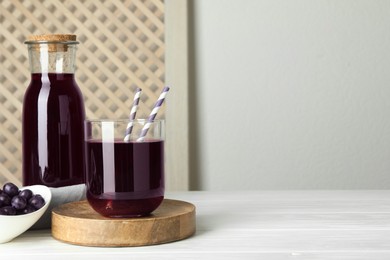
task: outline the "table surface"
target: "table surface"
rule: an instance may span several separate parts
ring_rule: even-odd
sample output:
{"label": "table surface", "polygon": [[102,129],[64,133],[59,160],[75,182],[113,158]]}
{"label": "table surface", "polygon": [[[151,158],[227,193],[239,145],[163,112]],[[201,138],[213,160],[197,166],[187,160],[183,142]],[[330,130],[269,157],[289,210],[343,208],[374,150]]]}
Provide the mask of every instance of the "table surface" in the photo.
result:
{"label": "table surface", "polygon": [[0,257],[13,256],[5,259],[20,259],[26,256],[28,260],[35,259],[112,259],[170,259],[313,259],[390,259],[390,191],[264,191],[220,192],[168,192],[166,198],[183,200],[193,203],[197,209],[197,227],[195,235],[185,240],[160,245],[140,247],[107,248],[76,246],[60,242],[52,238],[49,230],[28,231],[9,243],[0,244]]}

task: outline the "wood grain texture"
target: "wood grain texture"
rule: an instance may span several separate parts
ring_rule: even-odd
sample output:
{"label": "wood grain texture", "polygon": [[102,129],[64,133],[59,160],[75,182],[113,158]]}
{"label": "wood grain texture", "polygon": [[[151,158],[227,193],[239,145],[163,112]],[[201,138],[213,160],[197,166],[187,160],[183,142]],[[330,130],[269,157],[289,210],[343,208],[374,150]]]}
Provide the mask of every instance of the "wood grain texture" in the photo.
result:
{"label": "wood grain texture", "polygon": [[52,213],[52,233],[53,237],[61,241],[77,245],[110,247],[133,246],[140,246],[158,244],[180,240],[188,237],[194,234],[196,225],[195,216],[195,206],[189,203],[182,201],[165,199],[158,209],[149,216],[138,218],[107,218],[100,215],[91,208],[87,201],[74,202],[62,205],[54,209]]}

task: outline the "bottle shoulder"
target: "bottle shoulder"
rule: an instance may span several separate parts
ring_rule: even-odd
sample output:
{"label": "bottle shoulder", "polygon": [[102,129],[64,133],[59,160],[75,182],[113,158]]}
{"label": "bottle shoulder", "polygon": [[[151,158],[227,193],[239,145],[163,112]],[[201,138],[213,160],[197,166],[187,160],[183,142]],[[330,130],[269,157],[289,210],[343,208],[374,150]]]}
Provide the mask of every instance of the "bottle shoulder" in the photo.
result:
{"label": "bottle shoulder", "polygon": [[83,96],[81,90],[75,80],[73,74],[62,74],[64,75],[57,74],[53,75],[49,73],[45,75],[37,74],[32,74],[31,80],[28,86],[25,91],[24,96],[24,103],[28,100],[32,102],[38,102],[38,100],[48,100],[45,102],[57,102],[56,100],[60,97],[69,97],[69,102],[83,103]]}
{"label": "bottle shoulder", "polygon": [[48,88],[55,90],[53,89],[60,89],[63,91],[75,89],[79,90],[80,88],[75,79],[74,74],[61,74],[51,73],[45,74],[37,73],[31,75],[31,79],[26,91],[26,92],[30,89],[39,89],[37,90]]}

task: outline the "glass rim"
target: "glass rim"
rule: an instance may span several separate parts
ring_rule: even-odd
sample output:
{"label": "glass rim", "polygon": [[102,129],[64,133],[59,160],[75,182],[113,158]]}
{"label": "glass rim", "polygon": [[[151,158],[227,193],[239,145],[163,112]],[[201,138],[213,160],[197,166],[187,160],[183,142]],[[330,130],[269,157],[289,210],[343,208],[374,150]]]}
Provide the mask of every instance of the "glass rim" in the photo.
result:
{"label": "glass rim", "polygon": [[[85,119],[84,122],[87,123],[91,123],[108,122],[124,122],[122,123],[134,122],[145,123],[149,121],[148,119],[136,119],[132,120],[128,119],[108,119],[105,118],[101,119]],[[149,122],[154,123],[165,122],[165,119],[154,119]]]}
{"label": "glass rim", "polygon": [[78,44],[80,43],[77,41],[47,41],[44,40],[40,41],[25,41],[24,44],[32,45],[33,44],[64,44],[62,45],[67,44],[71,45]]}

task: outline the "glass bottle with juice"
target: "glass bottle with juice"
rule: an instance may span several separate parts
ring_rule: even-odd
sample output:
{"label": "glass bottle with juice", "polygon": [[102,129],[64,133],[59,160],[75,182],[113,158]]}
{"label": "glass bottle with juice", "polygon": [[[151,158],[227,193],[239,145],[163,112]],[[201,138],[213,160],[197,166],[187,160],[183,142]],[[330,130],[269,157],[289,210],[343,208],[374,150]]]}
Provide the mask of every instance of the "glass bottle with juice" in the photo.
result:
{"label": "glass bottle with juice", "polygon": [[23,185],[30,185],[39,184],[51,187],[60,187],[84,183],[84,128],[85,110],[82,94],[75,80],[75,58],[77,43],[75,35],[36,35],[31,37],[25,42],[28,47],[31,76],[31,81],[24,95],[22,127],[23,151]]}

